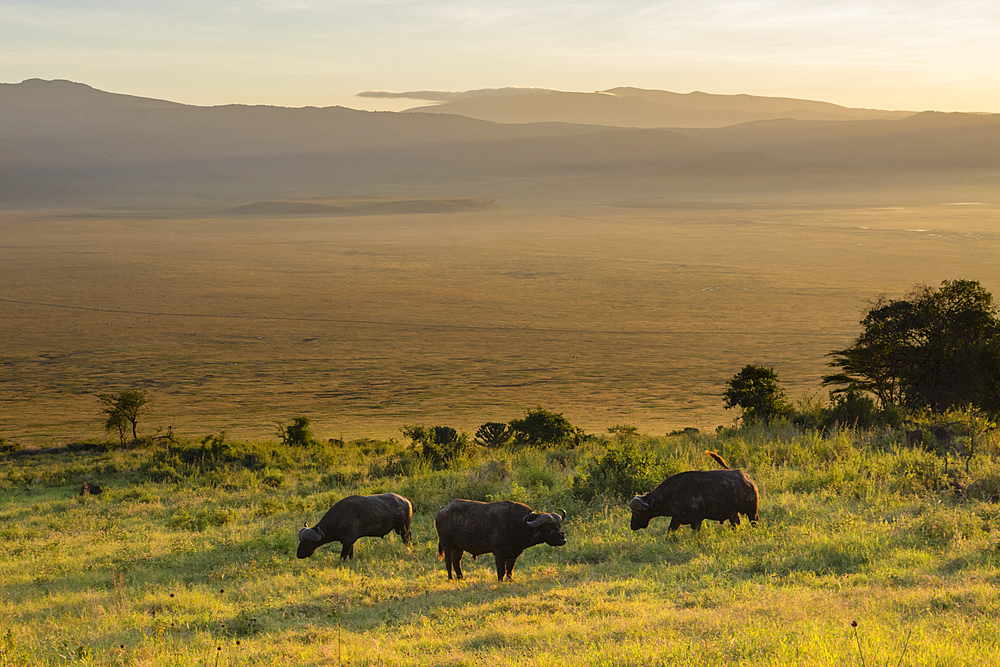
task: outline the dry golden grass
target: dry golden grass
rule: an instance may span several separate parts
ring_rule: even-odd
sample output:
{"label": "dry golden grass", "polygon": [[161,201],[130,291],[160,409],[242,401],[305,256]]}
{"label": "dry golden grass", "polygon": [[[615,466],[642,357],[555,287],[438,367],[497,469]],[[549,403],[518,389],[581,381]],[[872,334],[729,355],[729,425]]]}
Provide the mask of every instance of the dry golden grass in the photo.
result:
{"label": "dry golden grass", "polygon": [[0,435],[21,443],[102,436],[94,394],[132,387],[148,389],[152,400],[141,433],[172,425],[176,431],[194,436],[224,430],[237,437],[269,437],[275,422],[306,414],[319,437],[391,436],[405,423],[448,424],[468,431],[487,421],[506,421],[537,405],[563,413],[575,424],[595,431],[626,421],[654,433],[684,426],[711,428],[730,421],[719,396],[726,379],[748,362],[774,366],[792,398],[818,393],[828,351],[850,343],[866,301],[883,292],[897,295],[919,282],[968,277],[1000,293],[1000,242],[996,205],[941,205],[898,208],[635,208],[596,206],[550,210],[505,208],[448,214],[342,216],[325,218],[81,216],[4,213],[0,216]]}

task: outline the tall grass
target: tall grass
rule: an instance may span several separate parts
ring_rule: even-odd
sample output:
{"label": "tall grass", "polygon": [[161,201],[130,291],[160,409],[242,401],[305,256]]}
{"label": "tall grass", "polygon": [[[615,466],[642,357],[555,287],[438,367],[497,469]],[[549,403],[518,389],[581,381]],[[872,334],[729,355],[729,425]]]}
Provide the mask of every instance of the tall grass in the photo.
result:
{"label": "tall grass", "polygon": [[[902,433],[839,431],[825,435],[781,426],[639,438],[635,450],[664,470],[715,467],[703,452],[712,449],[753,476],[762,490],[761,523],[732,530],[716,524],[668,535],[666,519],[654,520],[646,531],[630,532],[626,504],[611,494],[579,494],[582,475],[619,443],[595,436],[574,450],[475,451],[446,470],[431,470],[395,441],[328,442],[304,449],[266,443],[198,442],[136,449],[68,448],[55,453],[11,452],[0,465],[0,665],[337,665],[562,665],[569,661],[598,665],[692,664],[697,665],[982,665],[1000,656],[999,509],[988,491],[1000,477],[996,439],[981,444],[968,475],[926,451],[907,447]],[[467,580],[447,581],[437,557],[433,513],[454,497],[521,500],[539,509],[568,509],[565,548],[533,547],[520,556],[512,583],[497,584],[490,555],[466,565]],[[404,493],[416,506],[411,547],[394,537],[359,540],[354,560],[341,563],[338,549],[321,549],[307,561],[294,558],[297,528],[347,494],[389,491]],[[108,489],[99,496],[76,496],[84,479]],[[169,463],[176,474],[168,479],[155,472]]]}

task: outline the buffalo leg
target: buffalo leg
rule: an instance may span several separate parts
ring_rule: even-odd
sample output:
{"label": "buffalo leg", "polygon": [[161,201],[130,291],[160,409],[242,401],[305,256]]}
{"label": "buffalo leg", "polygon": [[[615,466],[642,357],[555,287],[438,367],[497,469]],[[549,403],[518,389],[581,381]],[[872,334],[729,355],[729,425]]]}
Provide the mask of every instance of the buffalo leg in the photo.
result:
{"label": "buffalo leg", "polygon": [[506,574],[505,578],[508,580],[512,580],[512,574],[515,564],[517,556],[514,556],[507,559],[505,564]]}
{"label": "buffalo leg", "polygon": [[409,526],[401,526],[397,531],[402,540],[405,545],[409,545],[411,542],[411,532]]}
{"label": "buffalo leg", "polygon": [[501,552],[499,553],[495,553],[495,560],[498,578],[498,581],[511,580],[512,578],[512,573],[517,556]]}
{"label": "buffalo leg", "polygon": [[461,580],[465,578],[461,568],[461,561],[464,554],[463,549],[454,549],[452,552],[452,561],[456,577],[456,579]]}
{"label": "buffalo leg", "polygon": [[741,521],[738,513],[732,516],[729,520],[730,524],[733,529],[740,525]]}
{"label": "buffalo leg", "polygon": [[445,564],[449,580],[453,580],[452,552],[452,550],[450,547],[446,547],[443,552]]}
{"label": "buffalo leg", "polygon": [[671,522],[668,529],[669,532],[675,532],[682,525],[679,519],[675,517],[672,517]]}
{"label": "buffalo leg", "polygon": [[353,559],[353,551],[354,541],[349,541],[343,543],[341,554],[341,559],[343,560],[349,558]]}
{"label": "buffalo leg", "polygon": [[693,531],[700,531],[700,530],[702,526],[702,521],[703,520],[699,519],[692,522],[691,525]]}

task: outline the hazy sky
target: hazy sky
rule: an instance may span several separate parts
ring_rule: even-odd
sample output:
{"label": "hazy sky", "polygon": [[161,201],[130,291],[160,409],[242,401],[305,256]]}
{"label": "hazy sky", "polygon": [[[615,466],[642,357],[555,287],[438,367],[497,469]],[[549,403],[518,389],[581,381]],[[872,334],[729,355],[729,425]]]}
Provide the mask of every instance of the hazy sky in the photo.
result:
{"label": "hazy sky", "polygon": [[29,78],[68,79],[106,90],[202,105],[233,103],[396,109],[416,104],[356,98],[360,91],[458,90],[519,86],[591,91],[627,85],[683,92],[742,93],[810,98],[859,107],[1000,112],[1000,3],[996,0],[772,0],[604,1],[526,0],[478,2],[457,0],[106,0],[0,0],[0,82],[13,83]]}

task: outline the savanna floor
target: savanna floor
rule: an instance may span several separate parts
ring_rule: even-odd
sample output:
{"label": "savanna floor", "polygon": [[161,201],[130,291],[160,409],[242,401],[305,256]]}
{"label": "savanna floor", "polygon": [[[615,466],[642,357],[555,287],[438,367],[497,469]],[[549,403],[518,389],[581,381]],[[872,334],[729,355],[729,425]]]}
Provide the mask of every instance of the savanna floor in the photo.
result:
{"label": "savanna floor", "polygon": [[691,425],[707,430],[732,421],[719,399],[725,381],[748,362],[775,367],[790,397],[826,395],[819,383],[831,351],[851,344],[864,306],[883,292],[897,297],[916,284],[959,278],[978,280],[995,294],[1000,287],[1000,239],[996,205],[946,205],[898,208],[679,208],[588,206],[571,208],[313,218],[141,216],[120,212],[89,215],[0,214],[0,435],[19,442],[38,443],[102,435],[95,394],[131,388],[148,389],[151,400],[143,431],[167,430],[195,437],[224,430],[238,437],[269,437],[276,422],[306,414],[320,437],[398,436],[402,424],[439,423],[470,431],[486,421],[507,421],[538,405],[563,413],[574,423],[595,432],[625,421],[653,433]]}

